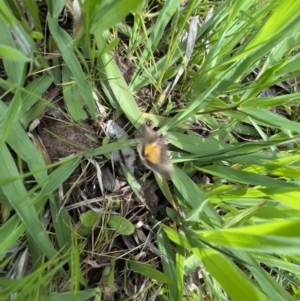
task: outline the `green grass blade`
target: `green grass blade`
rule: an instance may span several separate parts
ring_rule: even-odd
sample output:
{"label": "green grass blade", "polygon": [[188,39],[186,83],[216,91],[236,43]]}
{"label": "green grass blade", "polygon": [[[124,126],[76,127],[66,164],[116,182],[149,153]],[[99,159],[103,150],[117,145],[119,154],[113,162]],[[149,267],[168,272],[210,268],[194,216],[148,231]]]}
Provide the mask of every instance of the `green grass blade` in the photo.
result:
{"label": "green grass blade", "polygon": [[136,272],[137,272],[149,278],[154,279],[162,283],[165,283],[172,284],[173,281],[163,273],[155,269],[148,265],[138,262],[134,261],[130,261],[130,268]]}
{"label": "green grass blade", "polygon": [[271,300],[267,298],[247,276],[229,260],[224,256],[218,252],[211,249],[204,247],[193,249],[193,250],[197,256],[201,259],[201,261],[209,273],[220,283],[222,287],[229,295],[233,300],[238,301],[250,301],[248,300],[262,301]]}
{"label": "green grass blade", "polygon": [[64,204],[59,201],[59,199],[52,194],[49,196],[50,200],[50,207],[52,218],[53,224],[55,231],[56,237],[59,247],[63,252],[64,253],[69,249],[71,248],[71,223],[69,215],[68,215],[66,210],[62,207],[63,205]]}
{"label": "green grass blade", "polygon": [[84,120],[88,117],[87,116],[83,108],[82,98],[81,97],[79,93],[79,89],[77,85],[73,83],[72,82],[72,76],[70,69],[66,66],[62,66],[62,70],[63,92],[64,98],[68,111],[71,116],[75,121]]}
{"label": "green grass blade", "polygon": [[171,300],[175,298],[176,299],[178,294],[177,287],[176,283],[177,283],[176,267],[175,266],[176,259],[176,255],[175,255],[170,242],[167,237],[164,231],[159,231],[158,235],[157,236],[157,241],[160,252],[164,255],[161,257],[162,267],[163,265],[163,270],[166,276],[170,279],[171,279],[171,282],[169,286],[169,291],[171,298]]}
{"label": "green grass blade", "polygon": [[74,41],[72,39],[57,23],[57,19],[53,18],[48,18],[49,29],[56,43],[67,66],[71,71],[75,79],[79,89],[80,94],[88,108],[90,114],[92,118],[95,118],[95,105],[92,93],[92,87],[88,80],[86,79],[81,67],[74,53],[73,49],[73,45]]}
{"label": "green grass blade", "polygon": [[[99,68],[104,71],[100,75],[102,81],[107,81],[114,96],[120,107],[128,119],[134,126],[138,128],[145,122],[135,100],[125,80],[118,67],[109,54],[103,54],[99,60]],[[103,46],[103,42],[99,37],[98,42],[98,47]]]}
{"label": "green grass blade", "polygon": [[180,301],[184,300],[183,297],[184,289],[184,285],[183,270],[185,259],[185,251],[183,247],[178,245],[177,244],[176,255],[176,274],[177,282],[176,280],[177,289],[176,287],[177,293],[177,300]]}
{"label": "green grass blade", "polygon": [[53,82],[53,78],[47,75],[46,75],[39,77],[32,81],[25,87],[25,91],[22,92],[22,98],[23,100],[22,105],[20,111],[20,115],[24,114],[27,110],[31,108],[36,102],[42,98],[42,96],[48,89]]}
{"label": "green grass blade", "polygon": [[[15,94],[7,110],[2,109],[0,114],[5,116],[0,121],[1,133],[0,140],[0,144],[1,146],[5,142],[11,131],[13,127],[13,124],[17,121],[17,117],[18,117],[21,104],[22,100],[21,94],[21,90],[18,89]],[[5,110],[5,115],[3,114],[4,112]]]}
{"label": "green grass blade", "polygon": [[74,294],[71,292],[66,292],[55,294],[52,296],[50,300],[53,301],[75,301],[73,300],[80,301],[85,301],[90,299],[91,298],[96,298],[92,300],[96,300],[97,294],[99,294],[98,289],[90,289],[88,290],[78,291],[77,296],[76,294],[76,299],[74,299]]}
{"label": "green grass blade", "polygon": [[12,47],[0,44],[0,56],[4,59],[23,63],[28,62],[31,60],[31,59],[26,56],[16,49]]}
{"label": "green grass blade", "polygon": [[300,223],[300,219],[294,219],[296,220],[283,221],[279,221],[257,225],[238,228],[224,229],[212,231],[201,231],[193,232],[192,230],[186,229],[185,231],[188,236],[200,239],[209,243],[215,244],[219,246],[222,246],[247,250],[255,252],[263,252],[271,254],[275,253],[278,254],[291,254],[300,255],[300,235],[298,229]]}
{"label": "green grass blade", "polygon": [[0,250],[0,260],[4,260],[3,259],[6,253],[15,243],[21,236],[24,233],[25,229],[24,225],[21,223],[16,215],[14,215],[0,227],[0,235],[1,239]]}
{"label": "green grass blade", "polygon": [[[172,180],[176,188],[192,209],[193,208],[199,208],[199,206],[206,198],[202,191],[198,188],[196,184],[179,168],[175,167],[175,171]],[[205,205],[204,211],[201,217],[204,220],[213,227],[217,227],[222,225],[221,219],[212,206],[208,202],[206,207]]]}
{"label": "green grass blade", "polygon": [[43,31],[42,26],[40,22],[39,13],[39,8],[36,1],[34,0],[24,0],[24,2],[29,11],[34,23],[35,30],[39,31],[37,32],[41,32]]}
{"label": "green grass blade", "polygon": [[255,173],[239,170],[234,169],[219,165],[212,165],[210,166],[202,167],[198,168],[198,169],[213,175],[235,182],[254,185],[270,187],[276,188],[277,186],[289,188],[299,189],[297,184],[274,179],[266,176]]}
{"label": "green grass blade", "polygon": [[[49,258],[53,257],[56,252],[51,242],[38,217],[38,215],[34,207],[30,198],[26,196],[27,192],[21,180],[19,180],[1,187],[3,192],[14,209],[30,235],[35,241],[39,247],[44,253]],[[0,149],[0,160],[3,164],[0,164],[0,176],[1,180],[7,177],[16,177],[20,174],[17,169],[9,151],[4,144]]]}
{"label": "green grass blade", "polygon": [[[236,251],[233,253],[237,254],[240,258],[249,263],[247,267],[253,275],[260,287],[263,292],[268,292],[268,296],[273,300],[284,301],[296,301],[273,277],[259,265],[251,255],[241,251]],[[290,263],[285,266],[292,264]],[[278,267],[280,266],[275,266]]]}
{"label": "green grass blade", "polygon": [[[113,1],[105,0],[101,1],[93,19],[93,23],[91,29],[91,33],[96,34],[100,34],[104,31],[112,27],[118,23],[126,17],[130,12],[135,10],[143,1],[141,0],[125,0]],[[103,11],[105,11],[105,15],[103,15]]]}
{"label": "green grass blade", "polygon": [[299,124],[296,122],[291,121],[277,114],[275,114],[267,110],[265,110],[254,108],[243,108],[239,110],[254,119],[267,126],[275,127],[280,129],[285,132],[286,131],[290,131],[298,133],[300,133]]}
{"label": "green grass blade", "polygon": [[63,164],[56,169],[49,175],[47,180],[38,196],[36,197],[34,202],[37,202],[54,191],[68,179],[68,178],[80,163],[81,159],[80,157],[76,157],[72,159]]}

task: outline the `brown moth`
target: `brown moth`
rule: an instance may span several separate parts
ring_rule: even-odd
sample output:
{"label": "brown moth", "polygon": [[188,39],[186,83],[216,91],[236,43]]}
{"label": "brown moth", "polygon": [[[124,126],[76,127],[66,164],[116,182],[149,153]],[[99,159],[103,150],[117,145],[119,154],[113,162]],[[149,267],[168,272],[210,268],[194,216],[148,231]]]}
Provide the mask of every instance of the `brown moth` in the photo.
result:
{"label": "brown moth", "polygon": [[138,151],[141,159],[144,165],[151,170],[158,173],[163,177],[170,180],[173,170],[173,166],[167,154],[167,146],[166,146],[168,142],[166,137],[162,135],[158,135],[153,129],[153,124],[151,121],[147,121],[141,128],[135,136],[139,138]]}

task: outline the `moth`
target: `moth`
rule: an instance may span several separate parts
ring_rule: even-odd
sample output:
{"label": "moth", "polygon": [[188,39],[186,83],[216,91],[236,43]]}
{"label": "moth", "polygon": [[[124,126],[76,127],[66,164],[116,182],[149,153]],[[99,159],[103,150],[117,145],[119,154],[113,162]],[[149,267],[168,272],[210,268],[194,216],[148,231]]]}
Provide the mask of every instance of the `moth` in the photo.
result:
{"label": "moth", "polygon": [[173,166],[167,154],[167,145],[168,141],[166,136],[158,135],[153,129],[153,123],[148,120],[141,128],[136,135],[139,140],[138,148],[138,152],[143,163],[146,167],[153,171],[159,173],[163,177],[170,180],[173,170]]}

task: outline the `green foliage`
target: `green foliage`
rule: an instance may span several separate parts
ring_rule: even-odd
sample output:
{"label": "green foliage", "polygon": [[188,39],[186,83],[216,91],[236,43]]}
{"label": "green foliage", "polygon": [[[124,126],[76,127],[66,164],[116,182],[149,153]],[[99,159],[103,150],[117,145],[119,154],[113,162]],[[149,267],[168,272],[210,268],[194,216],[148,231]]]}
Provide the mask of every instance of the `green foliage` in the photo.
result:
{"label": "green foliage", "polygon": [[[122,116],[136,129],[148,118],[168,137],[174,170],[171,185],[156,174],[156,182],[172,208],[167,209],[169,220],[165,225],[151,218],[151,233],[155,231],[161,267],[139,262],[131,255],[109,253],[110,274],[106,285],[112,289],[115,279],[115,260],[129,260],[129,269],[146,277],[149,282],[135,296],[158,300],[299,300],[300,247],[299,164],[299,94],[297,82],[299,75],[299,2],[290,0],[210,2],[191,0],[184,7],[179,0],[153,1],[85,1],[80,4],[82,14],[80,19],[61,25],[61,12],[71,6],[69,1],[46,0],[47,18],[41,18],[39,2],[31,0],[0,2],[0,55],[5,77],[0,79],[0,198],[3,222],[0,229],[0,270],[14,266],[16,250],[31,259],[32,266],[29,272],[18,258],[19,268],[15,278],[0,278],[0,300],[13,297],[17,300],[101,300],[105,281],[97,283],[98,289],[87,289],[89,270],[99,268],[98,261],[116,237],[133,234],[135,227],[127,218],[123,203],[117,215],[107,214],[112,208],[104,202],[105,211],[102,216],[91,210],[79,214],[87,239],[83,240],[76,226],[78,220],[69,214],[66,204],[72,192],[64,190],[66,183],[75,188],[72,176],[86,157],[105,155],[137,144],[134,139],[122,140],[91,149],[50,164],[28,136],[28,127],[37,118],[41,119],[46,109],[56,106],[51,101],[61,90],[67,119],[77,123],[100,116],[101,122],[107,117],[98,113],[98,105],[106,106],[113,116]],[[134,63],[134,74],[128,80],[114,58],[123,55]],[[123,165],[123,172],[133,192],[142,200],[142,187]],[[260,93],[278,85],[281,95],[274,93],[260,98]],[[128,282],[126,266],[122,271],[124,282]],[[168,90],[177,74],[179,80]],[[130,300],[129,284],[124,290]],[[94,228],[100,233],[94,237]],[[200,138],[201,129],[206,130]],[[58,90],[51,90],[54,84]]]}
{"label": "green foliage", "polygon": [[108,223],[109,226],[118,233],[122,235],[131,235],[133,234],[135,229],[131,222],[121,216],[113,215],[111,216],[110,217]]}

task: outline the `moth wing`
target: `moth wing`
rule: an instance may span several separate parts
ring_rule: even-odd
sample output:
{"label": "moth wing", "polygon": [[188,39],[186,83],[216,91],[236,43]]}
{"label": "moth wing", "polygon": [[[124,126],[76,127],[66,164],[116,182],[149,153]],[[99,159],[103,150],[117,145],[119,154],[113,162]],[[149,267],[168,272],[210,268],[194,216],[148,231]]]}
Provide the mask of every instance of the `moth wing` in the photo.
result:
{"label": "moth wing", "polygon": [[150,169],[162,175],[164,178],[169,179],[170,179],[173,172],[173,166],[171,162],[169,157],[167,155],[167,148],[165,143],[161,145],[160,146],[160,160],[159,164],[154,164],[147,160],[144,161],[145,165]]}
{"label": "moth wing", "polygon": [[162,135],[158,137],[157,137],[156,141],[158,145],[165,148],[165,150],[167,150],[165,146],[168,144],[168,140],[166,136],[162,136]]}
{"label": "moth wing", "polygon": [[[144,124],[141,128],[135,135],[139,140],[138,149],[139,154],[143,162],[149,169],[162,175],[165,179],[170,179],[173,171],[173,166],[167,154],[167,148],[166,146],[168,142],[167,137],[162,135],[158,136],[156,132],[152,128],[149,124]],[[145,157],[143,153],[146,145],[156,142],[160,149],[160,161],[158,164],[154,164],[149,161]]]}
{"label": "moth wing", "polygon": [[173,171],[173,167],[168,157],[168,161],[163,164],[153,164],[150,162],[146,160],[144,162],[145,165],[151,170],[158,173],[163,177],[167,179],[171,179],[171,178]]}
{"label": "moth wing", "polygon": [[151,127],[146,124],[145,123],[142,127],[135,132],[135,138],[141,139],[147,142],[148,143],[154,142],[158,137],[158,135],[156,133]]}

